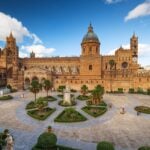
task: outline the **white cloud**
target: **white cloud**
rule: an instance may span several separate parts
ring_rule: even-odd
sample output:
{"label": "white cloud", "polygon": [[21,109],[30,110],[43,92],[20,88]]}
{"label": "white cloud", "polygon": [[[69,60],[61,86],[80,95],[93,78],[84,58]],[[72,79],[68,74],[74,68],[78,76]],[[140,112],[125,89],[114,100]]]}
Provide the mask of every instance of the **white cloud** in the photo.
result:
{"label": "white cloud", "polygon": [[40,44],[36,44],[36,46],[34,43],[33,45],[27,46],[21,46],[21,49],[20,49],[22,53],[20,53],[20,57],[27,57],[27,54],[31,53],[33,51],[35,53],[36,57],[45,57],[50,56],[53,51],[55,51],[55,49],[53,48],[47,48],[44,46]]}
{"label": "white cloud", "polygon": [[2,12],[0,12],[0,39],[1,41],[5,41],[7,36],[11,33],[9,32],[12,32],[17,41],[18,42],[22,42],[24,37],[26,36],[32,39],[33,41],[33,43],[42,43],[42,41],[33,33],[29,32],[29,30],[24,26],[23,26],[22,22],[18,21],[16,18],[12,17],[11,16],[6,14]]}
{"label": "white cloud", "polygon": [[107,4],[111,4],[116,3],[123,1],[124,0],[105,0]]}
{"label": "white cloud", "polygon": [[[139,43],[138,47],[139,49],[138,53],[139,59],[139,63],[143,65],[143,66],[148,65],[150,65],[149,59],[150,57],[150,44]],[[118,50],[116,49],[118,48],[114,49],[108,52],[109,55],[114,55],[116,50]],[[128,44],[126,44],[121,46],[125,49],[129,49],[130,47],[130,45]]]}
{"label": "white cloud", "polygon": [[128,13],[129,14],[125,17],[125,21],[126,21],[140,17],[146,16],[150,15],[150,0],[145,1],[144,3],[140,4]]}

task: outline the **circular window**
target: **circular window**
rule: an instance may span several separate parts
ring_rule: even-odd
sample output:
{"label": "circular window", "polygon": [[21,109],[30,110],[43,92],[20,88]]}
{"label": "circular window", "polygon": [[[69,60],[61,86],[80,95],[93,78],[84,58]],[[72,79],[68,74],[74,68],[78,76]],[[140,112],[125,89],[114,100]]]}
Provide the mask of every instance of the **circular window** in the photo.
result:
{"label": "circular window", "polygon": [[122,64],[122,68],[127,68],[128,64],[127,62],[123,62]]}

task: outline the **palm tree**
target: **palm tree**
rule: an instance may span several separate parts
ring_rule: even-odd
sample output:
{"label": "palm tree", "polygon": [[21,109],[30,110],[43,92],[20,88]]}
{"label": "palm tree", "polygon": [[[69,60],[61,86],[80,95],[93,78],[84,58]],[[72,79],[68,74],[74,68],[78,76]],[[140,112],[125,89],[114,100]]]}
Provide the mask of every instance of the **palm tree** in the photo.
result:
{"label": "palm tree", "polygon": [[93,91],[92,92],[92,100],[93,102],[91,103],[95,104],[99,104],[102,99],[104,92],[104,87],[100,86],[102,85],[97,85]]}
{"label": "palm tree", "polygon": [[88,91],[88,87],[85,85],[84,84],[81,88],[81,93],[82,91],[83,95],[87,95],[86,94]]}
{"label": "palm tree", "polygon": [[37,80],[33,80],[31,84],[30,90],[33,94],[34,92],[35,98],[35,103],[36,101],[36,95],[40,90],[40,85],[38,81]]}
{"label": "palm tree", "polygon": [[112,71],[115,64],[115,62],[112,58],[109,62],[110,68],[110,90],[112,93],[112,81],[111,83],[112,79]]}
{"label": "palm tree", "polygon": [[52,82],[48,80],[44,80],[44,88],[47,93],[47,98],[48,96],[48,92],[52,87]]}

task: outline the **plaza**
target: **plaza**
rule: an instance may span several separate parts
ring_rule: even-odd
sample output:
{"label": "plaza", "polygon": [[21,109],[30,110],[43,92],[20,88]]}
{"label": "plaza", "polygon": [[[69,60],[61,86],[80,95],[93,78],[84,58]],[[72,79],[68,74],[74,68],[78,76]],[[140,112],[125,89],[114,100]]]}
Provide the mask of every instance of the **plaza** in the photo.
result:
{"label": "plaza", "polygon": [[[8,128],[13,136],[15,140],[15,150],[20,150],[24,149],[29,150],[35,145],[38,137],[42,133],[46,130],[49,125],[52,126],[52,131],[57,135],[58,139],[58,144],[67,146],[78,149],[87,150],[95,150],[96,146],[99,141],[108,141],[113,143],[116,150],[136,150],[142,146],[149,145],[150,137],[150,115],[141,113],[138,117],[136,111],[133,109],[137,106],[141,105],[146,106],[150,106],[150,98],[148,95],[132,94],[104,94],[103,99],[105,103],[110,104],[111,102],[112,107],[107,109],[109,110],[101,116],[95,118],[82,111],[81,108],[86,105],[85,101],[76,100],[78,105],[72,107],[74,108],[84,116],[88,119],[84,122],[72,123],[60,123],[54,122],[54,118],[61,112],[64,110],[64,107],[58,105],[58,101],[61,99],[57,96],[58,92],[49,92],[49,94],[57,98],[57,101],[49,102],[49,107],[56,108],[56,111],[45,120],[43,121],[39,121],[28,116],[25,109],[27,103],[34,99],[33,93],[26,91],[19,91],[15,93],[12,93],[13,99],[6,101],[0,101],[0,131],[2,131],[6,128]],[[37,94],[38,97],[45,96],[45,90]],[[125,113],[123,114],[120,113],[122,107],[126,108],[125,109]],[[79,95],[79,92],[75,93],[75,97]],[[24,98],[21,98],[22,93],[24,93]]]}

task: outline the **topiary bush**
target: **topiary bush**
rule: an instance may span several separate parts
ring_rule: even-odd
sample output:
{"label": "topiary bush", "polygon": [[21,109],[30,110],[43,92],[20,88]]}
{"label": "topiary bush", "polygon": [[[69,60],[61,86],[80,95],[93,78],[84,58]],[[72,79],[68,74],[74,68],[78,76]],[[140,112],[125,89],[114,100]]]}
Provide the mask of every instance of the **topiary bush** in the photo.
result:
{"label": "topiary bush", "polygon": [[51,149],[56,147],[57,139],[56,135],[52,133],[46,132],[45,132],[41,134],[38,139],[36,146],[36,148],[47,149],[45,150]]}
{"label": "topiary bush", "polygon": [[112,143],[110,143],[106,141],[102,141],[103,142],[99,142],[97,145],[97,150],[115,150],[115,149]]}
{"label": "topiary bush", "polygon": [[147,94],[150,95],[150,88],[148,89],[147,90]]}
{"label": "topiary bush", "polygon": [[118,88],[118,93],[123,93],[123,88]]}
{"label": "topiary bush", "polygon": [[150,147],[148,146],[144,146],[142,147],[141,147],[137,150],[150,150]]}
{"label": "topiary bush", "polygon": [[135,93],[134,88],[129,88],[128,94],[129,93],[134,93],[134,91]]}

